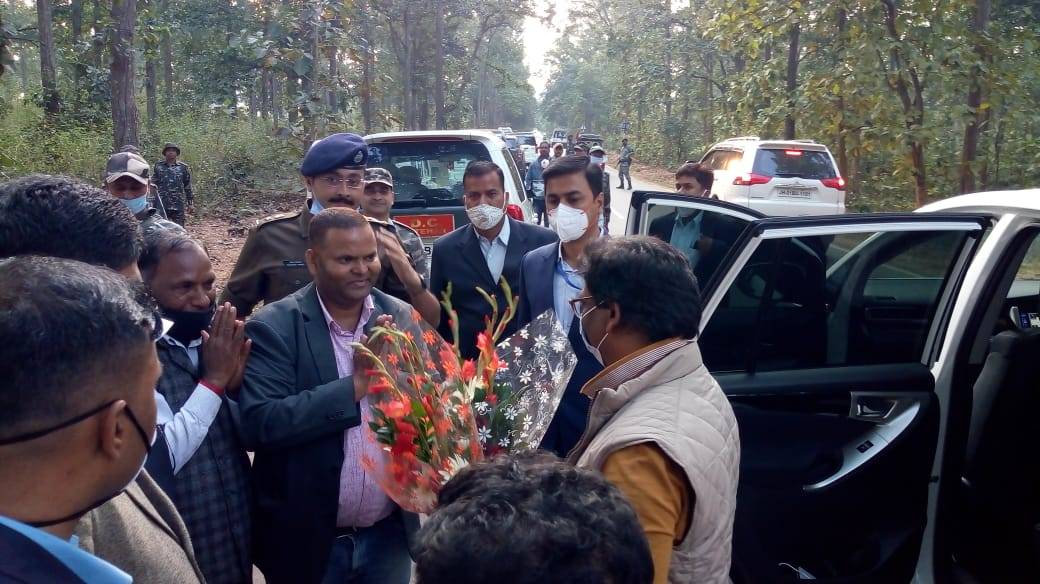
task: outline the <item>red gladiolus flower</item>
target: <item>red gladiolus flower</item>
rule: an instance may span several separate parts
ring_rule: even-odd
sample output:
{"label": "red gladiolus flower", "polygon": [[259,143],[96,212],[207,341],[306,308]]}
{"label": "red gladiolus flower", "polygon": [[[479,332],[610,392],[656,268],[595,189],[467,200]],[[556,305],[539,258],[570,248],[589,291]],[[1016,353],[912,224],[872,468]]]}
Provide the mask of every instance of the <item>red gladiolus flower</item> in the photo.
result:
{"label": "red gladiolus flower", "polygon": [[[405,403],[401,400],[394,400],[381,407],[383,412],[388,418],[395,419],[399,419],[404,417],[410,409],[410,405]],[[398,426],[400,429],[400,424]]]}
{"label": "red gladiolus flower", "polygon": [[485,332],[479,332],[477,339],[477,347],[480,352],[485,352],[489,348],[490,340],[488,334]]}
{"label": "red gladiolus flower", "polygon": [[467,360],[463,365],[461,373],[463,381],[467,383],[473,379],[476,374],[476,366],[473,360]]}

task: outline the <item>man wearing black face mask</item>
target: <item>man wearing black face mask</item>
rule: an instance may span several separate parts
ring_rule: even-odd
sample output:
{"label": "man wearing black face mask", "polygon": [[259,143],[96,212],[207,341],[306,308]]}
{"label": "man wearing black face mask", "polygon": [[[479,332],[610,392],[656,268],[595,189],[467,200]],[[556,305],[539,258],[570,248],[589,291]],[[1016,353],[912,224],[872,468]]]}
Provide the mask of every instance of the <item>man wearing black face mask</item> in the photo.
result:
{"label": "man wearing black face mask", "polygon": [[160,370],[154,347],[155,322],[153,314],[123,277],[112,271],[71,260],[26,255],[0,261],[0,581],[30,583],[130,583],[131,577],[118,568],[76,547],[72,534],[81,516],[121,493],[138,477],[154,439],[156,411],[153,388]]}
{"label": "man wearing black face mask", "polygon": [[199,242],[170,230],[149,234],[139,266],[149,291],[158,303],[163,317],[175,323],[157,344],[158,357],[164,368],[156,390],[165,398],[158,403],[158,422],[164,433],[174,474],[168,493],[174,499],[190,533],[200,567],[209,583],[239,583],[251,580],[248,459],[238,435],[236,403],[228,398],[237,395],[251,342],[245,339],[243,322],[235,320],[236,310],[228,303],[215,307],[215,276],[209,258]]}

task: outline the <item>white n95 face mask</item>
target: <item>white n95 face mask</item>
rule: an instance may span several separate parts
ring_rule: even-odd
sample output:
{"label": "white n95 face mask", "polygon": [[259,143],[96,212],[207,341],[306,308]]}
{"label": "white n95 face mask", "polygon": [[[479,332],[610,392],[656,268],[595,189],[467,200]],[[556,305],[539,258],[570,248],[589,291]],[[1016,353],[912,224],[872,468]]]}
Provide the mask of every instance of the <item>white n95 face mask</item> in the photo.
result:
{"label": "white n95 face mask", "polygon": [[582,237],[589,227],[588,218],[585,211],[574,208],[561,203],[557,208],[550,216],[550,222],[557,233],[561,242],[569,242],[574,241]]}
{"label": "white n95 face mask", "polygon": [[503,219],[505,214],[504,209],[486,204],[481,204],[471,208],[466,211],[470,221],[477,229],[484,230],[488,230],[493,228],[499,224]]}

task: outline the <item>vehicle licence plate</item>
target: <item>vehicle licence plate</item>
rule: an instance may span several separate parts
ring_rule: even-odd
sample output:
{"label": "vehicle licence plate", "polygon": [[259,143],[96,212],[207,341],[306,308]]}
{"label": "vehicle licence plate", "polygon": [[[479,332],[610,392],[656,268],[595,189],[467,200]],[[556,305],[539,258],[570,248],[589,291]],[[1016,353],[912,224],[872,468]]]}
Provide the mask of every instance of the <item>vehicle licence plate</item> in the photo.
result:
{"label": "vehicle licence plate", "polygon": [[455,219],[453,215],[449,214],[439,214],[437,215],[398,215],[393,218],[407,225],[413,229],[423,238],[434,237],[438,237],[449,233],[455,229]]}
{"label": "vehicle licence plate", "polygon": [[777,198],[800,200],[807,200],[811,198],[811,190],[807,189],[787,188],[777,188]]}

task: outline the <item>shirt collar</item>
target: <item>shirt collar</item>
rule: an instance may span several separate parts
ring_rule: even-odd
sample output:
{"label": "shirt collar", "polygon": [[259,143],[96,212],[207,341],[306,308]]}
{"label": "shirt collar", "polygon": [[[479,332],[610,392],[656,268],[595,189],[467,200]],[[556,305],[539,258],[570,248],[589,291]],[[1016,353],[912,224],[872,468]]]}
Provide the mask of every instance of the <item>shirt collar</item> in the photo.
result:
{"label": "shirt collar", "polygon": [[186,346],[176,339],[168,335],[164,335],[161,339],[168,343],[174,346],[184,348],[184,349],[195,348],[201,346],[203,341],[201,337],[197,339],[192,341]]}
{"label": "shirt collar", "polygon": [[636,351],[607,367],[585,384],[582,390],[583,395],[593,398],[601,390],[607,388],[616,388],[622,384],[641,375],[666,356],[694,341],[693,339],[670,338],[655,343]]}
{"label": "shirt collar", "polygon": [[496,241],[500,241],[504,246],[508,247],[510,235],[510,220],[508,216],[503,218],[504,223],[501,230],[494,241],[490,241],[478,232],[474,226],[473,228],[478,238],[478,239],[486,242],[493,243]]}
{"label": "shirt collar", "polygon": [[0,516],[0,523],[27,538],[40,547],[57,561],[63,564],[85,582],[94,582],[108,584],[130,584],[131,580],[130,576],[111,564],[79,548],[78,541],[75,536],[70,540],[64,540],[40,529],[28,525],[8,517]]}
{"label": "shirt collar", "polygon": [[[357,327],[355,331],[363,329],[367,324],[375,310],[373,298],[370,293],[365,299]],[[320,294],[315,290],[317,296],[327,324],[330,329],[335,332],[346,332],[334,319],[328,311],[321,298]]]}

